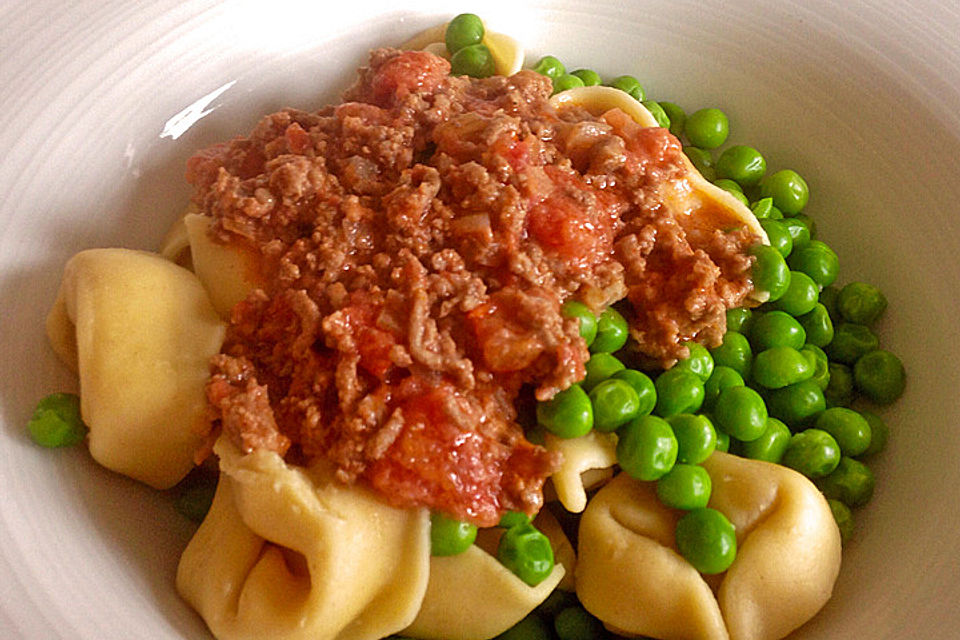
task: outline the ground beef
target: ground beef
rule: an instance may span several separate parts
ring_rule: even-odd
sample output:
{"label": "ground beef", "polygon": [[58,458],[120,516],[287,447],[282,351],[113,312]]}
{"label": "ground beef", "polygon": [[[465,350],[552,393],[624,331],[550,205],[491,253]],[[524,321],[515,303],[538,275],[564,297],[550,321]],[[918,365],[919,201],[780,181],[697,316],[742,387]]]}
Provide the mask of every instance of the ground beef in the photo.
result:
{"label": "ground beef", "polygon": [[618,110],[596,117],[574,108],[558,113],[549,105],[550,80],[531,72],[479,80],[449,76],[449,63],[428,53],[376,50],[341,104],[312,113],[288,109],[265,117],[248,136],[198,152],[187,165],[197,204],[212,219],[216,239],[257,249],[267,285],[234,307],[223,353],[214,359],[207,395],[219,428],[246,451],[265,447],[302,464],[321,456],[334,463],[343,482],[363,481],[397,505],[426,505],[487,527],[509,509],[534,513],[542,504],[541,485],[558,464],[556,456],[526,440],[515,409],[522,394],[545,400],[582,378],[589,354],[575,321],[562,316],[561,303],[574,296],[597,311],[622,300],[640,351],[664,364],[683,354],[685,339],[716,344],[724,329],[724,311],[750,291],[745,246],[756,239],[741,231],[690,237],[661,205],[656,192],[664,181],[682,177],[681,144],[663,128],[642,128]]}

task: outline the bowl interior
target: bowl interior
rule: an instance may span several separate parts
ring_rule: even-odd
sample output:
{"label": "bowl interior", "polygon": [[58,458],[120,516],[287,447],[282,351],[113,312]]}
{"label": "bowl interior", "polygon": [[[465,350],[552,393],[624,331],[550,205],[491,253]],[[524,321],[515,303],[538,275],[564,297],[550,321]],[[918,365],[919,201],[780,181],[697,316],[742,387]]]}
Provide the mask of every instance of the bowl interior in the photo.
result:
{"label": "bowl interior", "polygon": [[960,25],[956,10],[932,3],[922,12],[885,1],[856,12],[844,2],[676,1],[486,3],[483,8],[437,0],[402,10],[383,0],[359,0],[346,6],[286,0],[270,4],[157,1],[146,6],[112,1],[55,7],[49,2],[12,4],[0,33],[10,46],[0,64],[0,78],[8,89],[0,99],[0,146],[8,151],[0,170],[0,294],[5,309],[1,348],[10,369],[0,385],[0,482],[4,488],[0,522],[0,630],[3,637],[180,639],[208,637],[203,624],[176,595],[173,582],[178,554],[192,533],[164,496],[99,468],[82,449],[47,452],[30,444],[23,428],[37,399],[51,391],[75,389],[76,383],[46,344],[41,320],[54,299],[63,264],[77,250],[101,245],[153,249],[190,196],[183,177],[184,162],[195,149],[248,131],[261,115],[285,106],[315,109],[336,98],[372,47],[392,44],[463,10],[480,12],[494,30],[512,34],[527,45],[528,61],[550,52],[574,67],[590,67],[608,76],[629,73],[640,77],[651,99],[671,100],[689,109],[718,105],[731,116],[731,142],[751,144],[763,152],[771,168],[794,168],[812,187],[808,212],[841,258],[841,281],[862,280],[882,286],[891,303],[880,329],[883,344],[901,356],[909,373],[908,391],[900,403],[883,412],[892,429],[889,447],[874,463],[879,485],[872,503],[857,514],[857,533],[846,549],[835,597],[818,617],[790,637],[809,640],[856,636],[866,628],[874,638],[953,638],[960,614],[951,603],[959,597],[960,494],[958,377],[955,320],[960,314],[960,243],[955,209],[960,196],[960,47],[953,36]]}

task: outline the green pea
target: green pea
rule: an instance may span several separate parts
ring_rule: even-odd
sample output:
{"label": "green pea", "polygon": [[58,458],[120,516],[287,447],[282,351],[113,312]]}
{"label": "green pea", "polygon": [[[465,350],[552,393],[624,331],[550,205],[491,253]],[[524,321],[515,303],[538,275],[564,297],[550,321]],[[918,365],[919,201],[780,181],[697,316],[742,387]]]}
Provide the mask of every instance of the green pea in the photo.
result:
{"label": "green pea", "polygon": [[665,111],[658,102],[649,100],[642,101],[642,105],[647,109],[657,122],[659,127],[669,129],[670,125],[670,121],[668,116]]}
{"label": "green pea", "polygon": [[866,354],[859,358],[854,366],[854,379],[856,387],[869,399],[876,404],[889,404],[901,396],[905,388],[906,380],[904,366],[898,357],[889,351],[877,349]]}
{"label": "green pea", "polygon": [[853,515],[849,507],[837,500],[829,499],[827,501],[840,532],[842,543],[846,543],[852,535],[854,527]]}
{"label": "green pea", "polygon": [[710,151],[692,146],[684,146],[683,150],[694,166],[701,174],[704,178],[710,181],[716,178],[716,173],[713,164],[713,159]]}
{"label": "green pea", "polygon": [[812,239],[810,230],[806,223],[800,219],[794,218],[784,218],[779,222],[791,237],[793,242],[793,251],[797,251],[807,246]]}
{"label": "green pea", "polygon": [[781,421],[772,417],[768,417],[763,433],[756,439],[743,443],[741,450],[744,456],[751,459],[761,460],[773,463],[779,463],[785,453],[791,437],[791,433],[788,427]]}
{"label": "green pea", "polygon": [[678,521],[675,531],[675,539],[677,547],[682,556],[698,571],[704,574],[717,574],[727,570],[735,559],[737,550],[735,526],[720,512],[709,507],[690,511]]}
{"label": "green pea", "polygon": [[771,246],[775,248],[786,259],[793,249],[793,239],[780,220],[760,219],[760,224],[766,233]]}
{"label": "green pea", "polygon": [[871,351],[876,350],[879,346],[879,339],[867,326],[845,322],[838,325],[835,329],[834,339],[824,349],[832,361],[837,361],[851,366],[861,357]]}
{"label": "green pea", "polygon": [[565,591],[560,589],[556,589],[536,608],[535,612],[540,615],[552,620],[564,609],[568,607],[577,605],[579,602],[575,593]]}
{"label": "green pea", "polygon": [[843,455],[852,457],[860,455],[866,451],[869,446],[872,436],[869,424],[865,418],[855,411],[844,407],[827,408],[817,419],[815,427],[831,434],[837,442]]}
{"label": "green pea", "polygon": [[796,318],[805,331],[807,343],[821,348],[826,346],[833,340],[835,331],[834,326],[827,309],[822,303],[818,302],[811,311]]}
{"label": "green pea", "polygon": [[813,310],[818,301],[819,287],[811,278],[801,271],[791,271],[789,284],[787,290],[779,299],[772,303],[773,308],[783,311],[795,317],[799,317]]}
{"label": "green pea", "polygon": [[577,77],[582,81],[584,86],[596,86],[602,84],[602,79],[598,73],[590,69],[579,69],[570,73]]}
{"label": "green pea", "polygon": [[618,462],[623,470],[630,476],[643,481],[653,481],[659,479],[673,468],[678,454],[678,442],[669,424],[661,418],[654,416],[641,416],[626,424],[618,430],[618,440],[616,449]]}
{"label": "green pea", "polygon": [[802,348],[806,341],[806,333],[800,323],[786,312],[775,310],[765,313],[756,315],[749,335],[751,346],[758,352],[778,346],[787,346],[798,350]]}
{"label": "green pea", "polygon": [[874,413],[861,409],[860,413],[863,418],[866,419],[870,427],[871,435],[870,443],[866,450],[861,454],[861,457],[869,457],[882,451],[886,446],[889,436],[889,428],[886,423],[882,418]]}
{"label": "green pea", "polygon": [[717,172],[720,177],[732,179],[744,187],[754,186],[759,183],[766,172],[766,162],[762,155],[755,148],[744,145],[734,145],[724,150],[717,162]]}
{"label": "green pea", "polygon": [[817,481],[817,486],[828,499],[839,500],[851,508],[865,505],[871,498],[875,488],[875,479],[873,474],[867,466],[862,463],[844,455],[835,470],[828,475]]}
{"label": "green pea", "polygon": [[814,364],[798,350],[791,347],[779,346],[765,350],[757,354],[753,363],[753,380],[758,384],[769,389],[778,389],[811,378],[814,373]]}
{"label": "green pea", "polygon": [[729,132],[729,122],[725,113],[718,108],[705,108],[694,112],[687,117],[684,132],[690,143],[694,146],[706,149],[714,149],[722,145],[727,139]]}
{"label": "green pea", "polygon": [[838,363],[832,362],[828,364],[829,376],[828,386],[824,390],[824,395],[827,407],[847,407],[854,401],[854,379],[852,371],[848,366]]}
{"label": "green pea", "polygon": [[483,22],[476,14],[465,13],[456,16],[448,23],[444,37],[447,50],[450,54],[454,54],[464,48],[470,46],[480,44],[485,34]]}
{"label": "green pea", "polygon": [[703,508],[707,506],[712,490],[712,484],[710,476],[704,468],[698,465],[678,463],[666,474],[657,481],[656,492],[661,503],[668,507],[677,509],[688,510]]}
{"label": "green pea", "polygon": [[749,253],[754,256],[755,262],[752,268],[752,275],[754,287],[758,292],[768,292],[768,301],[774,301],[781,297],[788,289],[790,282],[790,270],[784,258],[776,248],[768,245],[758,244],[749,249]]}
{"label": "green pea", "polygon": [[431,555],[436,556],[453,556],[464,552],[474,543],[477,533],[477,527],[472,524],[457,520],[439,512],[432,512],[431,517]]}
{"label": "green pea", "polygon": [[717,435],[712,423],[707,416],[682,413],[671,416],[666,419],[673,431],[678,444],[678,451],[677,460],[681,463],[697,465],[706,460],[715,451]]}
{"label": "green pea", "polygon": [[538,424],[555,435],[562,438],[572,438],[586,435],[591,429],[593,425],[593,412],[591,403],[587,394],[580,385],[575,384],[559,392],[550,400],[538,403],[536,411]]}
{"label": "green pea", "polygon": [[775,206],[782,211],[785,216],[793,216],[800,212],[807,204],[809,197],[808,185],[802,177],[794,171],[789,169],[779,171],[767,177],[762,183],[762,196],[771,197]]}
{"label": "green pea", "polygon": [[748,308],[744,307],[730,308],[726,312],[726,327],[727,331],[733,331],[741,333],[747,333],[752,323],[753,312]]}
{"label": "green pea", "polygon": [[624,380],[608,379],[599,383],[590,391],[589,396],[593,407],[594,421],[594,429],[601,432],[611,432],[638,415],[640,406],[638,395],[631,385]]}
{"label": "green pea", "polygon": [[626,344],[629,333],[629,327],[625,318],[613,307],[607,307],[601,314],[597,322],[597,335],[590,347],[591,353],[611,353],[619,350]]}
{"label": "green pea", "polygon": [[729,451],[731,441],[729,435],[721,431],[717,431],[717,438],[716,451],[727,452]]}
{"label": "green pea", "polygon": [[788,424],[792,429],[808,424],[814,420],[826,407],[823,391],[815,381],[808,379],[780,389],[772,390],[767,397],[767,407],[770,414]]}
{"label": "green pea", "polygon": [[835,323],[841,322],[843,319],[837,307],[837,302],[839,295],[839,290],[834,286],[827,286],[822,289],[820,293],[820,303],[824,305],[828,312],[832,321]]}
{"label": "green pea", "polygon": [[81,419],[80,408],[80,398],[76,394],[64,393],[55,393],[45,397],[39,401],[27,426],[28,433],[35,443],[50,448],[72,446],[82,442],[88,429]]}
{"label": "green pea", "polygon": [[775,220],[783,220],[784,216],[782,212],[775,206],[771,206],[770,212],[768,218]]}
{"label": "green pea", "polygon": [[839,268],[839,263],[837,255],[829,246],[819,240],[812,240],[803,247],[792,252],[788,261],[791,269],[805,273],[821,287],[829,286],[836,280]]}
{"label": "green pea", "polygon": [[611,377],[616,373],[625,369],[625,365],[613,355],[608,353],[595,353],[591,357],[585,364],[586,375],[581,385],[585,391],[589,393],[597,384]]}
{"label": "green pea", "polygon": [[575,300],[568,300],[561,306],[561,313],[564,317],[577,319],[579,322],[579,333],[589,348],[597,334],[597,319],[593,312],[584,304]]}
{"label": "green pea", "polygon": [[492,55],[486,45],[476,44],[459,49],[450,59],[451,69],[451,74],[457,76],[467,76],[475,78],[485,78],[491,76],[496,72]]}
{"label": "green pea", "polygon": [[574,88],[583,87],[584,85],[583,81],[577,76],[570,74],[564,74],[552,80],[554,94]]}
{"label": "green pea", "polygon": [[751,346],[745,335],[738,332],[728,330],[724,336],[721,345],[710,350],[715,366],[721,366],[728,367],[736,371],[744,379],[749,378],[752,360]]}
{"label": "green pea", "polygon": [[774,208],[772,198],[763,198],[751,204],[751,211],[758,220],[770,219]]}
{"label": "green pea", "polygon": [[498,636],[496,636],[496,640],[553,640],[553,630],[550,625],[539,615],[532,612],[515,625]]}
{"label": "green pea", "polygon": [[685,127],[686,119],[685,111],[675,103],[667,101],[660,101],[659,104],[666,114],[670,123],[669,132],[678,137],[682,134]]}
{"label": "green pea", "polygon": [[792,219],[800,222],[806,225],[809,230],[811,240],[817,239],[817,228],[816,223],[808,214],[800,213],[793,216]]}
{"label": "green pea", "polygon": [[844,286],[839,292],[836,303],[840,315],[847,321],[859,324],[870,325],[882,315],[888,304],[886,297],[877,287],[863,282],[851,282]]}
{"label": "green pea", "polygon": [[637,100],[642,102],[646,97],[645,91],[640,83],[635,77],[628,75],[623,75],[615,78],[608,83],[609,86],[619,89],[627,93]]}
{"label": "green pea", "polygon": [[728,366],[715,366],[713,373],[704,384],[704,399],[703,408],[712,409],[720,393],[726,388],[746,385],[743,377],[734,369]]}
{"label": "green pea", "polygon": [[801,354],[805,356],[811,364],[813,368],[813,373],[811,378],[823,391],[828,387],[830,377],[828,357],[822,349],[815,345],[811,344],[806,344],[801,350]]}
{"label": "green pea", "polygon": [[554,555],[549,539],[531,524],[514,526],[507,529],[501,537],[497,550],[497,557],[501,564],[530,586],[536,586],[552,573],[554,566]]}
{"label": "green pea", "polygon": [[629,369],[625,369],[614,373],[611,377],[612,379],[623,380],[631,386],[637,394],[639,406],[636,416],[651,414],[656,404],[656,389],[654,383],[649,376],[639,371]]}
{"label": "green pea", "polygon": [[540,59],[533,68],[534,71],[553,79],[560,77],[566,73],[566,69],[559,59],[551,55],[547,55]]}
{"label": "green pea", "polygon": [[554,629],[559,640],[593,640],[606,637],[606,631],[601,621],[594,617],[581,606],[569,607],[559,612],[554,620]]}
{"label": "green pea", "polygon": [[704,381],[708,379],[712,373],[714,368],[714,361],[709,351],[702,345],[696,342],[689,341],[683,344],[689,349],[689,355],[685,358],[678,361],[673,368],[678,369],[687,370],[697,375]]}
{"label": "green pea", "polygon": [[497,526],[504,528],[508,528],[519,525],[530,523],[530,517],[525,513],[517,511],[507,511],[502,516]]}
{"label": "green pea", "polygon": [[713,408],[712,415],[718,429],[741,441],[748,442],[761,436],[765,428],[768,416],[766,406],[762,397],[752,388],[745,386],[727,388],[721,391]]}
{"label": "green pea", "polygon": [[795,470],[810,478],[818,478],[827,476],[835,470],[840,462],[841,452],[834,438],[830,434],[818,429],[812,428],[793,435],[781,460],[782,464]]}
{"label": "green pea", "polygon": [[653,412],[658,416],[665,417],[679,413],[695,413],[702,406],[704,395],[704,384],[702,379],[697,375],[689,371],[681,369],[671,369],[659,375],[654,382],[657,394],[657,402]]}
{"label": "green pea", "polygon": [[743,194],[743,190],[741,186],[736,182],[732,180],[725,178],[718,178],[720,179],[714,180],[714,184],[719,187],[729,192]]}

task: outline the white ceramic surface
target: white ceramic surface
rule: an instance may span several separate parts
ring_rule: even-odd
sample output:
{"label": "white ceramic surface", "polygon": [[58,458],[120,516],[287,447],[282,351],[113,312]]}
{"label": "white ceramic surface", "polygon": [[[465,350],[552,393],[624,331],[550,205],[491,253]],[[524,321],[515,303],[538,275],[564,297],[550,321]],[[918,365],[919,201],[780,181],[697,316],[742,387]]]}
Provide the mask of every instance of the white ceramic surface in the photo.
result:
{"label": "white ceramic surface", "polygon": [[876,466],[880,484],[847,550],[834,601],[794,638],[953,639],[960,631],[960,464],[960,418],[957,323],[960,312],[960,7],[953,1],[740,0],[487,2],[418,2],[403,10],[384,0],[175,1],[7,0],[0,5],[0,337],[5,372],[0,383],[0,638],[84,640],[208,638],[203,624],[178,598],[172,585],[177,556],[191,532],[164,496],[96,467],[82,447],[67,451],[45,451],[29,443],[23,428],[38,397],[76,386],[46,344],[41,324],[68,256],[82,248],[113,245],[152,249],[188,199],[183,163],[196,148],[248,130],[261,114],[286,105],[311,109],[338,95],[370,47],[394,43],[461,10],[480,11],[494,28],[522,39],[533,56],[550,52],[577,66],[640,76],[652,96],[688,105],[721,105],[731,116],[733,140],[763,149],[771,166],[796,168],[813,187],[809,211],[843,260],[841,280],[862,279],[882,285],[891,303],[881,331],[884,343],[903,356],[909,375],[908,393],[886,416],[892,427],[891,444]]}

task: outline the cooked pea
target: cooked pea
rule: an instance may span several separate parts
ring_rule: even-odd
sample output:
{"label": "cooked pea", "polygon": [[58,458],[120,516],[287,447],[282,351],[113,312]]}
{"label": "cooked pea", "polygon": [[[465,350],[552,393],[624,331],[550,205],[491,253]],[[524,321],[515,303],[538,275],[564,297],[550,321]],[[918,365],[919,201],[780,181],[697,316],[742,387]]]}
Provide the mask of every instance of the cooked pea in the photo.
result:
{"label": "cooked pea", "polygon": [[839,294],[839,290],[834,286],[827,286],[822,289],[820,293],[820,303],[824,305],[834,323],[840,323],[843,319],[837,307],[837,301]]}
{"label": "cooked pea", "polygon": [[758,352],[778,346],[787,346],[798,350],[802,348],[806,341],[806,332],[797,320],[787,313],[779,310],[776,310],[761,314],[755,314],[755,319],[750,331],[749,337],[752,348]]}
{"label": "cooked pea", "polygon": [[857,507],[866,504],[872,497],[875,486],[875,479],[873,474],[867,466],[862,463],[847,456],[843,456],[835,470],[825,477],[817,481],[817,486],[828,499],[839,500],[850,507]]}
{"label": "cooked pea", "polygon": [[792,428],[797,428],[812,422],[826,407],[823,391],[814,380],[810,379],[782,388],[771,391],[767,398],[767,407],[770,414],[786,423]]}
{"label": "cooked pea", "polygon": [[627,382],[634,390],[637,394],[639,404],[637,416],[650,414],[653,410],[656,404],[656,391],[654,383],[649,376],[639,371],[628,369],[624,369],[613,374],[611,378]]}
{"label": "cooked pea", "polygon": [[879,346],[879,339],[868,327],[858,324],[843,322],[836,327],[834,338],[824,349],[832,361],[835,361],[852,366],[860,357],[871,351],[876,350]]}
{"label": "cooked pea", "polygon": [[729,122],[725,113],[718,108],[705,108],[694,112],[687,117],[684,131],[687,138],[693,146],[708,149],[714,149],[722,145],[727,139],[729,132]]}
{"label": "cooked pea", "polygon": [[779,463],[785,453],[791,437],[791,433],[788,427],[781,421],[772,417],[768,417],[763,433],[757,439],[742,443],[741,452],[745,457],[775,463]]}
{"label": "cooked pea", "polygon": [[880,452],[885,448],[889,437],[889,428],[886,423],[877,414],[861,409],[860,413],[868,423],[870,427],[871,435],[870,443],[866,450],[861,454],[861,457],[868,457]]}
{"label": "cooked pea", "polygon": [[743,190],[741,186],[736,182],[732,180],[725,178],[718,178],[720,179],[714,180],[714,184],[719,187],[729,192],[743,194]]}
{"label": "cooked pea", "polygon": [[533,68],[534,71],[553,79],[560,77],[566,73],[566,69],[559,59],[551,55],[547,55],[540,59]]}
{"label": "cooked pea", "polygon": [[680,136],[685,128],[686,116],[685,111],[675,103],[667,101],[660,101],[659,104],[666,114],[670,123],[669,129],[672,134],[676,136]]}
{"label": "cooked pea", "polygon": [[695,464],[678,463],[666,474],[657,481],[656,492],[661,503],[668,507],[677,509],[688,510],[703,508],[707,506],[712,490],[712,484],[710,476],[704,468]]}
{"label": "cooked pea", "polygon": [[741,333],[747,333],[752,323],[753,312],[748,308],[744,307],[730,308],[726,312],[726,327],[727,331],[733,331]]}
{"label": "cooked pea", "polygon": [[768,218],[775,220],[783,220],[784,216],[782,212],[775,206],[771,206],[770,212]]}
{"label": "cooked pea", "polygon": [[568,300],[562,305],[561,312],[564,317],[577,319],[579,322],[579,333],[589,347],[595,339],[597,332],[597,319],[593,312],[584,304],[575,300]]}
{"label": "cooked pea", "polygon": [[744,187],[754,186],[760,182],[766,172],[766,162],[762,155],[755,148],[744,145],[735,145],[723,150],[717,161],[717,172],[720,177],[732,179]]}
{"label": "cooked pea", "polygon": [[645,92],[641,84],[635,77],[628,75],[623,75],[615,78],[608,83],[609,86],[619,89],[627,93],[637,100],[642,102],[646,97]]}
{"label": "cooked pea", "polygon": [[451,66],[451,74],[457,76],[469,76],[475,78],[485,78],[493,75],[495,71],[493,57],[486,45],[476,44],[461,49],[452,55],[450,62]]}
{"label": "cooked pea", "polygon": [[554,629],[559,640],[593,640],[605,637],[606,632],[602,622],[593,616],[580,605],[576,605],[560,611],[554,620]]}
{"label": "cooked pea", "polygon": [[432,512],[431,517],[431,556],[448,556],[457,555],[466,551],[474,543],[477,533],[477,527],[472,524],[458,520],[439,512]]}
{"label": "cooked pea", "polygon": [[728,387],[741,386],[745,385],[743,377],[734,369],[728,366],[715,366],[713,373],[704,384],[704,400],[703,407],[707,409],[712,409],[720,393]]}
{"label": "cooked pea", "polygon": [[710,181],[716,178],[716,173],[713,164],[713,159],[711,153],[707,150],[692,146],[684,146],[683,150],[694,166],[701,174],[704,178]]}
{"label": "cooked pea", "polygon": [[600,315],[597,322],[597,334],[590,348],[592,353],[614,352],[622,348],[628,339],[629,329],[626,319],[613,307],[607,307]]}
{"label": "cooked pea", "polygon": [[877,349],[868,353],[857,360],[854,366],[854,379],[856,387],[868,398],[873,402],[879,404],[889,404],[901,396],[905,388],[905,371],[902,363],[898,357],[889,351]]}
{"label": "cooked pea", "polygon": [[807,246],[812,239],[810,230],[806,223],[801,219],[793,218],[783,218],[780,222],[786,231],[791,236],[793,243],[793,251],[797,251]]}
{"label": "cooked pea", "polygon": [[752,388],[745,386],[727,388],[720,392],[712,411],[712,417],[718,429],[743,442],[748,442],[761,436],[765,428],[768,415],[766,406],[762,397]]}
{"label": "cooked pea", "polygon": [[805,273],[821,287],[829,286],[836,280],[839,268],[839,262],[836,253],[826,244],[817,240],[812,240],[801,248],[793,251],[788,261],[791,269]]}
{"label": "cooked pea", "polygon": [[481,43],[485,32],[483,23],[479,16],[469,13],[465,13],[455,16],[448,24],[444,35],[447,51],[452,55],[466,47]]}
{"label": "cooked pea", "polygon": [[554,567],[554,555],[549,539],[531,524],[520,525],[507,529],[501,537],[497,550],[497,557],[501,564],[530,586],[535,586],[549,576]]}
{"label": "cooked pea", "polygon": [[677,547],[681,554],[698,571],[704,574],[717,574],[727,570],[735,559],[737,547],[735,527],[722,513],[711,508],[701,508],[689,512],[678,521],[675,530],[675,539]]}
{"label": "cooked pea", "polygon": [[716,451],[727,452],[729,451],[731,441],[729,435],[721,431],[717,431],[717,438]]}
{"label": "cooked pea", "polygon": [[583,81],[577,76],[570,74],[564,74],[553,79],[553,93],[557,93],[578,87],[584,86]]}
{"label": "cooked pea", "polygon": [[586,375],[581,384],[584,390],[588,393],[599,383],[611,377],[616,373],[625,369],[625,365],[613,355],[608,353],[594,353],[585,364]]}
{"label": "cooked pea", "polygon": [[801,222],[806,225],[809,230],[811,240],[817,239],[817,228],[816,223],[808,214],[800,213],[793,216],[792,219]]}
{"label": "cooked pea", "polygon": [[790,271],[790,284],[786,291],[779,299],[772,303],[772,307],[785,312],[797,318],[813,310],[818,301],[819,287],[811,278],[801,271]]}
{"label": "cooked pea", "polygon": [[827,409],[816,419],[815,427],[831,434],[837,442],[844,456],[857,456],[863,453],[869,446],[871,439],[871,432],[869,424],[865,418],[855,411],[844,407],[832,407]]}
{"label": "cooked pea", "polygon": [[593,425],[593,412],[591,403],[587,394],[580,385],[575,384],[559,392],[550,400],[537,403],[536,413],[538,423],[550,432],[561,438],[572,438],[586,435],[591,429]]}
{"label": "cooked pea", "polygon": [[530,523],[530,517],[525,513],[517,511],[507,511],[501,518],[497,526],[504,528],[508,528],[519,525]]}
{"label": "cooked pea", "polygon": [[689,341],[683,344],[689,349],[689,355],[685,358],[678,361],[673,368],[687,370],[697,375],[704,381],[708,379],[712,373],[714,368],[714,361],[709,351],[702,345],[696,342]]}
{"label": "cooked pea", "polygon": [[531,613],[505,632],[496,637],[496,640],[553,640],[553,631],[549,623],[536,613]]}
{"label": "cooked pea", "polygon": [[644,107],[648,110],[657,122],[660,127],[669,129],[670,125],[669,117],[665,111],[657,101],[645,100],[642,103]]}
{"label": "cooked pea", "polygon": [[791,468],[810,478],[819,478],[827,476],[835,470],[840,462],[841,452],[834,438],[830,434],[818,429],[812,428],[793,435],[780,463]]}
{"label": "cooked pea", "polygon": [[790,282],[790,270],[784,258],[776,248],[768,245],[757,244],[750,248],[749,253],[755,257],[755,262],[752,268],[752,275],[754,287],[758,292],[769,292],[768,301],[774,301],[781,297],[788,289]]}
{"label": "cooked pea", "polygon": [[582,81],[584,86],[596,86],[602,84],[602,79],[598,73],[590,69],[579,69],[570,73]]}
{"label": "cooked pea", "polygon": [[758,353],[754,359],[752,371],[754,381],[758,384],[769,389],[778,389],[811,378],[814,373],[814,364],[799,351],[791,347],[780,346],[768,349]]}
{"label": "cooked pea", "polygon": [[775,248],[784,258],[788,257],[793,248],[793,240],[791,236],[783,225],[781,221],[767,218],[760,220],[760,224],[766,233],[771,246]]}
{"label": "cooked pea", "polygon": [[847,407],[854,401],[854,379],[852,371],[849,367],[840,363],[831,362],[828,366],[829,372],[829,379],[827,387],[824,390],[824,395],[827,407]]}
{"label": "cooked pea", "polygon": [[536,608],[535,613],[547,617],[551,620],[555,618],[563,609],[578,604],[578,600],[575,593],[565,591],[560,589],[556,589]]}
{"label": "cooked pea", "polygon": [[794,171],[789,169],[779,171],[767,177],[762,183],[762,196],[771,197],[775,206],[782,211],[785,216],[792,216],[797,214],[806,206],[809,196],[809,189],[804,179]]}
{"label": "cooked pea", "polygon": [[663,419],[656,416],[641,416],[621,427],[618,431],[618,440],[616,449],[617,459],[622,469],[630,476],[643,481],[653,481],[659,479],[673,468],[678,454],[678,443],[670,425]]}
{"label": "cooked pea", "polygon": [[593,409],[594,419],[593,426],[595,430],[602,432],[611,432],[638,415],[640,406],[637,393],[626,381],[614,379],[608,379],[599,383],[590,391],[589,396]]}
{"label": "cooked pea", "polygon": [[724,336],[721,345],[710,350],[715,366],[721,366],[728,367],[736,371],[743,378],[749,378],[752,360],[751,344],[744,335],[738,332],[728,330]]}
{"label": "cooked pea", "polygon": [[671,369],[660,374],[655,381],[657,400],[654,413],[662,418],[679,413],[694,413],[702,406],[704,395],[704,382],[698,375],[683,369]]}
{"label": "cooked pea", "polygon": [[751,204],[750,208],[754,215],[759,220],[770,219],[774,207],[772,198],[763,198]]}
{"label": "cooked pea", "polygon": [[880,317],[886,308],[888,303],[886,297],[877,287],[863,282],[851,282],[844,286],[840,291],[837,298],[837,308],[841,316],[847,321],[859,324],[870,325]]}
{"label": "cooked pea", "polygon": [[677,458],[678,462],[688,464],[698,464],[706,460],[715,451],[717,435],[712,423],[707,416],[687,413],[671,415],[667,420],[673,431],[678,444],[678,451]]}
{"label": "cooked pea", "polygon": [[852,513],[848,507],[840,501],[832,499],[828,499],[828,504],[839,529],[842,543],[846,543],[849,539],[853,532],[854,525]]}
{"label": "cooked pea", "polygon": [[80,398],[76,394],[66,393],[55,393],[47,396],[39,401],[27,426],[28,433],[35,443],[50,448],[71,446],[83,442],[87,429],[80,416]]}
{"label": "cooked pea", "polygon": [[801,350],[801,354],[808,358],[814,369],[813,374],[811,378],[822,390],[826,389],[829,383],[829,361],[827,356],[823,350],[817,346],[812,344],[806,344]]}
{"label": "cooked pea", "polygon": [[822,303],[818,302],[811,311],[796,318],[805,331],[807,343],[822,348],[829,344],[834,338],[834,326],[827,309]]}

